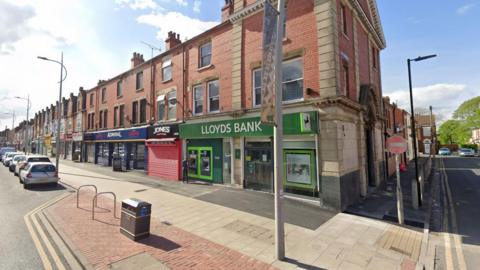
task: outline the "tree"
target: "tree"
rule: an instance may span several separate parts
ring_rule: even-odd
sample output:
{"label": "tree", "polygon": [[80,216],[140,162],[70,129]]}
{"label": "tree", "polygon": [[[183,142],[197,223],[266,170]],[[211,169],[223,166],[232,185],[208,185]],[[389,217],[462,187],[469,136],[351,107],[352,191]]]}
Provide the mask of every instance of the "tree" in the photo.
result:
{"label": "tree", "polygon": [[453,114],[453,118],[459,120],[468,120],[468,118],[478,116],[480,111],[480,96],[476,97],[468,100],[464,102],[457,108]]}
{"label": "tree", "polygon": [[460,125],[460,122],[457,120],[447,120],[441,125],[438,131],[438,139],[440,140],[441,144],[452,144],[457,143],[456,132]]}

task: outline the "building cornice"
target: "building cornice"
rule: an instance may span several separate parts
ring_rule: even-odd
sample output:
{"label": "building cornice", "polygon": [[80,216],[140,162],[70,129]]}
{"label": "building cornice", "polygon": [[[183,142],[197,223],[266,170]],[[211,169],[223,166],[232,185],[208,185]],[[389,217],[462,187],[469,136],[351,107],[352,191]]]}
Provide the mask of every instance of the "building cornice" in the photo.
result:
{"label": "building cornice", "polygon": [[375,40],[379,45],[380,49],[386,49],[386,42],[383,31],[383,28],[381,24],[377,6],[375,0],[368,0],[368,4],[371,11],[371,15],[373,20],[373,25],[368,18],[368,17],[357,0],[350,0],[351,5],[354,7],[363,23],[368,28]]}
{"label": "building cornice", "polygon": [[264,6],[264,4],[265,0],[261,0],[256,2],[245,7],[229,16],[228,19],[232,24],[234,24],[260,11]]}

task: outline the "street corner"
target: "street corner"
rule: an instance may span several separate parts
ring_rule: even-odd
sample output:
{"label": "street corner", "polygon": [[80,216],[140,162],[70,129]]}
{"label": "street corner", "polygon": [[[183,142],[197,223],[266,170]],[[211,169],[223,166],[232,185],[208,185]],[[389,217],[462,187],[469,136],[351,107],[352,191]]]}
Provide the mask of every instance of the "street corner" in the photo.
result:
{"label": "street corner", "polygon": [[[79,264],[86,268],[97,269],[230,269],[276,269],[268,264],[221,245],[195,235],[176,227],[170,223],[152,218],[150,222],[149,237],[135,241],[121,233],[121,222],[118,214],[114,217],[113,209],[114,205],[113,200],[105,196],[99,196],[95,209],[95,216],[92,220],[92,209],[94,192],[87,191],[80,194],[78,208],[76,193],[64,198],[44,211],[51,224],[59,233],[62,240],[68,247]],[[116,212],[120,213],[120,204],[116,204]]]}

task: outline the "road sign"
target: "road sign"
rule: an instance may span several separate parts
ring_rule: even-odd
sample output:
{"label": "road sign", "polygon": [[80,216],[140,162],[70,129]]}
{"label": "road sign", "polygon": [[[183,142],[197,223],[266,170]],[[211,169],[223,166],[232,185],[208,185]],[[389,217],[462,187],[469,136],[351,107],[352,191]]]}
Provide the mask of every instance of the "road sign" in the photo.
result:
{"label": "road sign", "polygon": [[406,152],[408,145],[407,146],[407,141],[402,137],[398,135],[395,135],[387,139],[387,148],[389,152],[396,154],[401,154],[405,152]]}

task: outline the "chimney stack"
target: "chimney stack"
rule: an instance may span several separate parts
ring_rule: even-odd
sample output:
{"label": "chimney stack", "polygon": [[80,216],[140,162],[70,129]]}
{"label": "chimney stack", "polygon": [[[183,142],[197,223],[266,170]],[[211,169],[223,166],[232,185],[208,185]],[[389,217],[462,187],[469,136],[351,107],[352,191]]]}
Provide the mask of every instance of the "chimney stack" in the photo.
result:
{"label": "chimney stack", "polygon": [[131,60],[131,68],[133,68],[145,62],[143,57],[144,56],[138,53],[134,52],[133,55],[132,59]]}
{"label": "chimney stack", "polygon": [[169,30],[167,39],[165,41],[165,46],[167,51],[181,44],[182,43],[180,39],[180,35],[172,31],[170,31]]}

